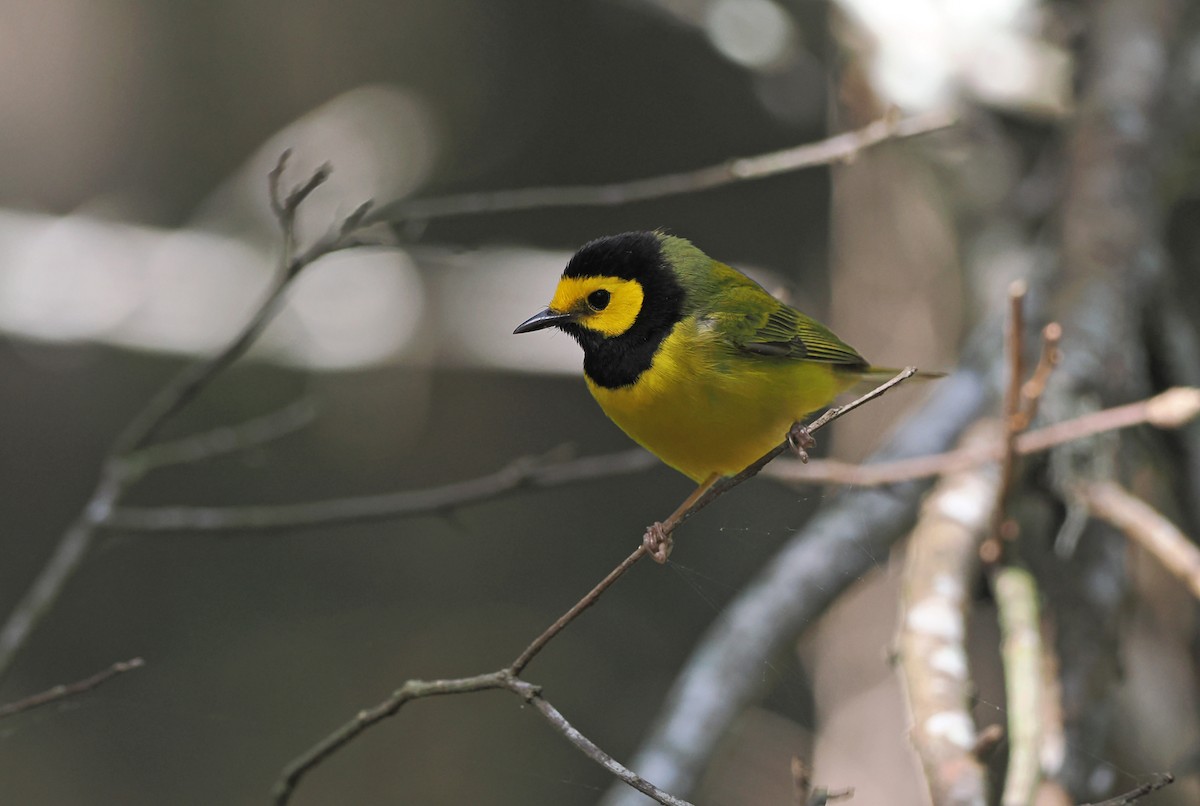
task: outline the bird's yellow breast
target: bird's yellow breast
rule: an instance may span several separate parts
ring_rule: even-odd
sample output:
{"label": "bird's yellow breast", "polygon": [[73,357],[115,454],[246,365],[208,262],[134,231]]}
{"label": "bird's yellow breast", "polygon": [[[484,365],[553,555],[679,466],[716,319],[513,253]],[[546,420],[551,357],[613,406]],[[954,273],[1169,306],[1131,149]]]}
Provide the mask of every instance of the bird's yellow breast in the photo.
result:
{"label": "bird's yellow breast", "polygon": [[827,364],[799,360],[738,354],[722,344],[710,323],[690,316],[677,323],[653,357],[652,365],[632,384],[614,389],[602,387],[587,377],[588,387],[606,414],[629,436],[671,466],[699,483],[713,473],[729,475],[741,470],[783,440],[792,423],[827,403],[855,382],[856,376],[836,372]]}

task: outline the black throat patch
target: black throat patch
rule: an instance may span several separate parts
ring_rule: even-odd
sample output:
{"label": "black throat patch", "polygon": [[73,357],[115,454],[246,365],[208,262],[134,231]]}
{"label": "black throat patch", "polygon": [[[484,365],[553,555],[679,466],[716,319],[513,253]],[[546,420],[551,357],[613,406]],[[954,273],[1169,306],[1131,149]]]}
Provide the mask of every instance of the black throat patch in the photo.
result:
{"label": "black throat patch", "polygon": [[651,365],[654,355],[673,328],[683,317],[685,292],[665,258],[659,236],[652,232],[632,232],[598,239],[583,246],[572,258],[563,273],[566,277],[610,276],[639,281],[645,293],[642,307],[632,326],[621,335],[608,337],[573,323],[562,324],[562,329],[578,341],[584,352],[584,371],[591,381],[604,388],[614,389],[634,384]]}

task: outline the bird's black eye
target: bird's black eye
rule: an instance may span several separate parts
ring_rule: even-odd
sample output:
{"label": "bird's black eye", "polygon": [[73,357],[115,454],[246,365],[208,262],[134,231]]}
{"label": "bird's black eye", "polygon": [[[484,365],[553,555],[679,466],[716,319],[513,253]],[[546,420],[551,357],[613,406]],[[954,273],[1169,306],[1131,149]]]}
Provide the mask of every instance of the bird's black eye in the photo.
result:
{"label": "bird's black eye", "polygon": [[587,300],[589,306],[596,311],[601,311],[605,309],[609,303],[610,299],[610,291],[603,289],[599,289],[588,295]]}

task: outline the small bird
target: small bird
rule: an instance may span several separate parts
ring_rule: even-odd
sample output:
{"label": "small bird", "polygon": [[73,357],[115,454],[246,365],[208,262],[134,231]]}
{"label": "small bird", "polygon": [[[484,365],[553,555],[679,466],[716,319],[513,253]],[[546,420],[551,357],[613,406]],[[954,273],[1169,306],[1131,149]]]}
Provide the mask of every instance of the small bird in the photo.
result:
{"label": "small bird", "polygon": [[[806,431],[791,426],[866,377],[894,375],[896,371],[874,367],[822,324],[778,300],[738,270],[712,259],[686,239],[645,230],[598,238],[581,247],[566,265],[549,306],[517,326],[515,334],[556,327],[572,336],[583,348],[585,382],[602,409],[629,437],[700,485],[684,505],[696,499],[724,477],[737,473],[789,437],[798,451],[813,444]],[[671,547],[656,537],[647,531],[647,548],[662,563]]]}

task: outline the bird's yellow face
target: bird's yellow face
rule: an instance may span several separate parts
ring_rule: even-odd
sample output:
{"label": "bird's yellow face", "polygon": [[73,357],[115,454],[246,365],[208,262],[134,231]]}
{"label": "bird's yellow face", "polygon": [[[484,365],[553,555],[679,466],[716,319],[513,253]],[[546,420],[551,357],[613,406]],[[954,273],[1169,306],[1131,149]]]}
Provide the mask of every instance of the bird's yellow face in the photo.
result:
{"label": "bird's yellow face", "polygon": [[561,278],[549,307],[550,312],[560,314],[568,314],[577,325],[607,337],[621,336],[632,327],[642,309],[645,297],[642,285],[637,280],[606,276],[567,277]]}
{"label": "bird's yellow face", "polygon": [[610,389],[631,386],[649,369],[660,346],[684,316],[685,291],[668,257],[664,254],[661,234],[648,232],[595,240],[579,250],[563,270],[550,305],[516,327],[515,334],[555,327],[573,337],[584,350],[584,374],[593,382]]}

